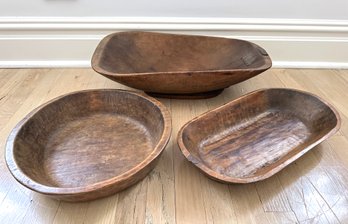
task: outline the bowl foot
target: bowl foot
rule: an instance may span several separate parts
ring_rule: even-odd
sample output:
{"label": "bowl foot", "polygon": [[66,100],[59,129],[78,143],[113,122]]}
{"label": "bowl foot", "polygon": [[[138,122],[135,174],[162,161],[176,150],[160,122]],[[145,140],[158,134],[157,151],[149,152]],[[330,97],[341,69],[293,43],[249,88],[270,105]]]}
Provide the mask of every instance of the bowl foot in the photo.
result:
{"label": "bowl foot", "polygon": [[164,98],[183,99],[202,99],[211,98],[221,94],[224,89],[220,89],[216,90],[207,92],[197,93],[177,94],[163,93],[145,92],[147,94],[153,97]]}

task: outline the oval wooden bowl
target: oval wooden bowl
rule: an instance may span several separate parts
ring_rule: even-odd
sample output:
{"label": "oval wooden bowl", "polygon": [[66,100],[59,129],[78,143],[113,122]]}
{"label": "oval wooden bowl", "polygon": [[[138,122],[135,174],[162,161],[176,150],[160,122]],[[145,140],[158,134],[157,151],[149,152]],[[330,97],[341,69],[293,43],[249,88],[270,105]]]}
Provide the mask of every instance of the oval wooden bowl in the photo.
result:
{"label": "oval wooden bowl", "polygon": [[216,109],[210,111],[190,121],[178,133],[178,144],[184,156],[208,176],[219,181],[229,183],[248,183],[262,180],[275,174],[318,144],[337,132],[340,126],[340,117],[335,109],[317,96],[297,90],[287,89],[266,89],[253,92],[228,103]]}
{"label": "oval wooden bowl", "polygon": [[37,192],[59,199],[69,201],[85,201],[107,196],[124,189],[144,178],[148,172],[153,169],[161,153],[164,149],[170,137],[171,131],[171,123],[169,111],[158,101],[143,94],[121,90],[106,90],[89,90],[72,93],[55,99],[39,107],[26,116],[12,131],[7,141],[6,148],[6,162],[11,173],[21,184]]}
{"label": "oval wooden bowl", "polygon": [[92,66],[95,71],[110,79],[128,86],[145,91],[151,95],[162,97],[177,98],[204,98],[216,96],[225,88],[250,78],[270,68],[272,64],[271,60],[266,51],[257,45],[247,41],[215,37],[169,34],[162,33],[142,32],[122,32],[109,35],[102,40],[96,49],[92,58]]}

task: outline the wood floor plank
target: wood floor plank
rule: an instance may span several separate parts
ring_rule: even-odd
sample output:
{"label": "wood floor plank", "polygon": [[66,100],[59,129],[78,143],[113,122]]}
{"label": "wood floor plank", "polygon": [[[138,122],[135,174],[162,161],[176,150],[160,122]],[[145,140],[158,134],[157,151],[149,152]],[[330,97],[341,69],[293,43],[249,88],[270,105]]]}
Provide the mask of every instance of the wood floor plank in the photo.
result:
{"label": "wood floor plank", "polygon": [[86,213],[84,217],[83,223],[89,224],[100,223],[104,224],[111,223],[115,223],[118,199],[118,195],[117,194],[112,196],[104,198],[88,203],[88,207]]}
{"label": "wood floor plank", "polygon": [[279,177],[289,201],[291,208],[294,212],[299,222],[321,222],[319,221],[329,222],[328,214],[332,211],[326,210],[326,203],[321,197],[319,193],[304,174],[304,172],[300,172],[296,167],[296,165],[290,165],[285,171],[280,173],[280,177]]}
{"label": "wood floor plank", "polygon": [[339,136],[335,136],[328,140],[328,142],[331,147],[335,149],[335,153],[337,154],[337,161],[342,162],[343,166],[341,167],[348,167],[348,139],[347,137]]}
{"label": "wood floor plank", "polygon": [[257,224],[262,223],[262,224],[271,223],[297,223],[297,219],[292,211],[288,212],[279,212],[267,211],[269,212],[264,211],[263,206],[258,193],[255,188],[255,184],[248,184],[246,185],[230,185],[230,190],[231,194],[235,207],[235,212],[237,219],[238,223],[253,223]]}
{"label": "wood floor plank", "polygon": [[74,224],[83,223],[84,217],[85,219],[87,209],[86,208],[88,205],[88,203],[65,203],[61,202],[59,207],[54,217],[53,222],[54,224],[59,223],[65,223]]}
{"label": "wood floor plank", "polygon": [[348,84],[348,70],[332,70],[334,73],[342,78],[346,81],[346,84]]}
{"label": "wood floor plank", "polygon": [[[165,223],[169,224],[176,223],[175,216],[175,192],[174,173],[173,148],[176,143],[176,133],[172,133],[171,138],[166,148],[163,152],[156,167],[154,169],[148,176],[147,200],[146,205],[146,222],[155,224],[158,223]],[[160,100],[171,112],[171,103],[170,99],[160,99]]]}
{"label": "wood floor plank", "polygon": [[[0,69],[1,78],[0,79],[0,92],[6,84],[10,81],[11,82],[10,80],[14,81],[18,78],[14,77],[17,76],[18,70],[19,69]],[[0,98],[2,98],[1,96]]]}
{"label": "wood floor plank", "polygon": [[345,165],[347,157],[342,157],[342,155],[337,155],[333,150],[332,143],[335,149],[340,148],[347,150],[347,142],[345,136],[333,136],[329,141],[323,143],[317,147],[311,153],[315,154],[317,161],[310,161],[310,163],[314,163],[318,166],[317,171],[313,170],[307,173],[306,175],[311,181],[327,204],[331,209],[334,213],[337,218],[341,223],[345,223],[346,220],[348,220],[348,210],[346,209],[348,204],[348,191],[346,190],[348,186],[347,182],[348,180],[348,173]]}
{"label": "wood floor plank", "polygon": [[13,78],[15,82],[8,82],[7,84],[12,83],[6,88],[10,88],[7,90],[1,89],[0,93],[2,96],[0,102],[0,127],[4,127],[5,125],[12,116],[19,108],[22,104],[35,88],[35,84],[46,74],[48,70],[40,70],[36,72],[24,72],[27,70],[21,70],[15,74]]}
{"label": "wood floor plank", "polygon": [[119,193],[118,194],[117,208],[115,216],[115,220],[114,223],[120,223],[118,224],[129,223],[144,223],[146,219],[146,211],[147,189],[147,177],[135,185]]}
{"label": "wood floor plank", "polygon": [[[286,195],[283,191],[283,189],[278,177],[276,177],[278,176],[267,179],[267,180],[256,183],[256,189],[260,198],[263,208],[265,212],[291,212],[292,210]],[[273,196],[276,195],[276,197]],[[274,192],[277,191],[279,192]]]}
{"label": "wood floor plank", "polygon": [[[52,215],[55,211],[59,203],[50,199],[43,199],[46,200],[51,200],[51,202],[37,204],[33,200],[31,193],[24,189],[20,186],[16,186],[16,184],[10,182],[7,184],[11,184],[12,187],[8,193],[6,198],[2,201],[0,209],[0,223],[30,223],[35,223],[33,219],[27,219],[23,222],[23,220],[26,216],[27,212],[30,210],[34,211],[34,207],[40,210],[35,210],[35,215],[36,217],[35,221],[39,221],[42,223],[47,223],[52,221]],[[36,206],[33,206],[34,202]]]}
{"label": "wood floor plank", "polygon": [[[178,144],[173,144],[174,173],[175,177],[175,195],[176,217],[176,223],[207,223],[206,215],[204,205],[204,201],[201,190],[200,175],[195,168],[184,157],[181,153],[177,145]],[[191,119],[195,116],[194,109],[191,104],[184,100],[171,100],[172,112],[172,119],[174,124],[172,132],[174,133],[175,139],[180,127],[190,119]]]}

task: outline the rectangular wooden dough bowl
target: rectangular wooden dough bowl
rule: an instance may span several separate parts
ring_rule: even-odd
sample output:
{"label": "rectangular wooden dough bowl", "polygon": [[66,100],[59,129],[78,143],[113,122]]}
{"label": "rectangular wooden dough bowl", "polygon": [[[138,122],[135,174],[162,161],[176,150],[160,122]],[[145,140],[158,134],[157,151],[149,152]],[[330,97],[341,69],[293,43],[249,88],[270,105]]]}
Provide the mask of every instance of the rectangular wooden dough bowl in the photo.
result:
{"label": "rectangular wooden dough bowl", "polygon": [[275,174],[318,144],[332,135],[339,129],[340,119],[336,110],[323,100],[313,94],[291,89],[265,89],[250,93],[196,118],[186,124],[180,131],[178,135],[178,143],[183,154],[190,161],[208,176],[219,181],[230,183],[248,183],[262,180]]}

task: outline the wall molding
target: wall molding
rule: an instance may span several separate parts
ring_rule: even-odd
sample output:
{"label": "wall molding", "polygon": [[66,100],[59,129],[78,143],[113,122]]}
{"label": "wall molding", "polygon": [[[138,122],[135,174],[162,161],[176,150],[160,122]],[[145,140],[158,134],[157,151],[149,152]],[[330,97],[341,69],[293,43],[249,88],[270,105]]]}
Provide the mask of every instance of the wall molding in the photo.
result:
{"label": "wall molding", "polygon": [[[297,30],[301,27],[308,31],[338,31],[336,30],[348,31],[348,20],[327,20],[291,19],[257,18],[189,18],[167,17],[82,17],[0,17],[0,29],[30,29],[34,28],[43,29],[96,29],[121,28],[125,25],[143,25],[145,29],[147,27],[158,28],[162,30],[185,29],[200,29],[203,27],[212,26],[211,29],[221,29],[241,26],[242,29],[255,28],[260,29],[269,28],[272,30],[277,29],[284,30],[285,27],[290,30]],[[176,29],[175,25],[181,26]]]}
{"label": "wall molding", "polygon": [[[41,61],[35,60],[37,61],[0,61],[0,68],[46,68],[50,67],[61,68],[88,68],[92,66],[89,60],[65,60],[57,61],[51,60],[47,61]],[[273,64],[273,68],[300,68],[309,69],[313,68],[322,69],[348,69],[348,63],[321,62],[313,62],[291,61],[274,61]]]}
{"label": "wall molding", "polygon": [[0,48],[2,52],[0,56],[0,67],[90,67],[90,58],[99,40],[109,33],[130,30],[140,30],[218,36],[243,39],[252,41],[264,47],[270,54],[274,62],[274,67],[309,68],[348,68],[348,21],[342,20],[306,20],[284,19],[236,18],[137,18],[130,17],[118,18],[100,18],[86,17],[82,18],[38,17],[0,17]]}

